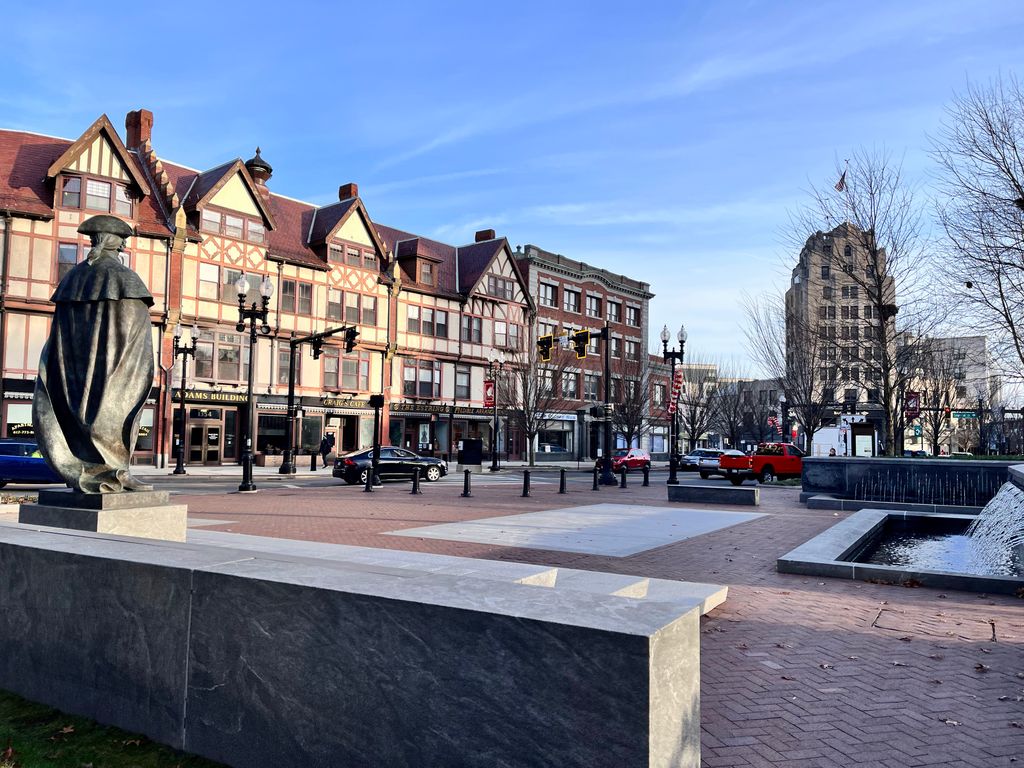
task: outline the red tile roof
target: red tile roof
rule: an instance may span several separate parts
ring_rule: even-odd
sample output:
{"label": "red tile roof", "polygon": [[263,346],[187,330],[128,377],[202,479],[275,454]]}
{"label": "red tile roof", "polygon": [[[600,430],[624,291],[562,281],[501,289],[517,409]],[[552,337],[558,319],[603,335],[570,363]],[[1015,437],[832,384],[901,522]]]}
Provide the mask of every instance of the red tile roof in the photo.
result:
{"label": "red tile roof", "polygon": [[452,246],[378,223],[376,227],[388,249],[394,253],[396,259],[404,259],[414,255],[422,255],[438,260],[437,285],[433,287],[420,284],[417,280],[403,279],[403,283],[421,288],[430,292],[461,298],[456,281],[457,257],[457,249]]}
{"label": "red tile roof", "polygon": [[0,130],[0,209],[36,216],[53,218],[53,190],[45,181],[47,168],[65,152],[72,142],[65,140],[16,131]]}
{"label": "red tile roof", "polygon": [[[316,209],[313,219],[312,230],[309,234],[308,243],[313,244],[322,244],[338,224],[357,203],[358,198],[350,198]],[[305,236],[302,242],[306,242]]]}

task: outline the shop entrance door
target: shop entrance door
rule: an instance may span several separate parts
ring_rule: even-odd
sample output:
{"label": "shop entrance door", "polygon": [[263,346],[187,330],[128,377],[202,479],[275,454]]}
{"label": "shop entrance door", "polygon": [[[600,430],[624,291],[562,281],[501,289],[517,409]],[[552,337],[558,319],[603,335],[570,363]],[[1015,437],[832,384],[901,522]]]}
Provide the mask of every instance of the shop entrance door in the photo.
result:
{"label": "shop entrance door", "polygon": [[221,463],[223,429],[221,425],[194,425],[190,428],[189,451],[189,464],[217,465]]}

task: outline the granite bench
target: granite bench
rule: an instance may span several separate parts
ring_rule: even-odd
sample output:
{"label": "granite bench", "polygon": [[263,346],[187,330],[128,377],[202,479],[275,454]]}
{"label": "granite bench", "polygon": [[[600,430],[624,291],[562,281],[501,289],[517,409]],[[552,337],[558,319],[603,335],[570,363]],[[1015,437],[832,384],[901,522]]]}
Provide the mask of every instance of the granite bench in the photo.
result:
{"label": "granite bench", "polygon": [[681,484],[679,485],[667,485],[668,491],[668,501],[673,502],[742,505],[759,506],[759,487],[755,486],[748,487],[740,486],[715,486],[700,484]]}

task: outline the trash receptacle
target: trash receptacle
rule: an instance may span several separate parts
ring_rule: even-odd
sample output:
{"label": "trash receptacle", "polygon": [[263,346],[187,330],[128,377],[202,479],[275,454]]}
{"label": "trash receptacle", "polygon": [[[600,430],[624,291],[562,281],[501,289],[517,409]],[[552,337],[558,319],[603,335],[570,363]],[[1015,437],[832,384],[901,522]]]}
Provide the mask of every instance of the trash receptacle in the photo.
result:
{"label": "trash receptacle", "polygon": [[482,473],[483,441],[481,438],[465,438],[459,442],[458,446],[456,471],[461,472],[467,469],[474,473]]}

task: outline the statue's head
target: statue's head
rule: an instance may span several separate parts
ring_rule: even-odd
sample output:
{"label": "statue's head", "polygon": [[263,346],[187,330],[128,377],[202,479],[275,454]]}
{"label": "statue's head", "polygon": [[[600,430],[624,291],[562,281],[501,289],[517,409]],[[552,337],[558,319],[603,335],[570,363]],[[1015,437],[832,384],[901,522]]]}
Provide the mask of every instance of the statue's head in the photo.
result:
{"label": "statue's head", "polygon": [[82,222],[78,229],[78,233],[89,234],[93,247],[99,246],[105,249],[120,251],[124,246],[126,239],[132,235],[133,231],[130,225],[115,216],[102,214],[91,217]]}

